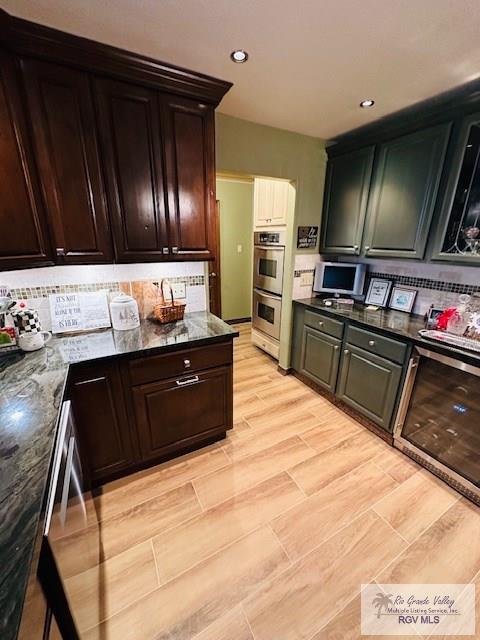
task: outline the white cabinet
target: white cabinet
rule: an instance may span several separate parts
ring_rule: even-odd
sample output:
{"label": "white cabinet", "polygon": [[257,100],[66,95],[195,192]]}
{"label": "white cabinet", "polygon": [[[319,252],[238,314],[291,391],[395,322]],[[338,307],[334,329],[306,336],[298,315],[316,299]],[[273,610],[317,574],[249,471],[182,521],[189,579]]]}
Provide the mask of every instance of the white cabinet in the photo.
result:
{"label": "white cabinet", "polygon": [[267,227],[277,227],[286,225],[288,212],[292,202],[293,188],[288,181],[260,178],[255,178],[254,183],[254,223],[255,229]]}

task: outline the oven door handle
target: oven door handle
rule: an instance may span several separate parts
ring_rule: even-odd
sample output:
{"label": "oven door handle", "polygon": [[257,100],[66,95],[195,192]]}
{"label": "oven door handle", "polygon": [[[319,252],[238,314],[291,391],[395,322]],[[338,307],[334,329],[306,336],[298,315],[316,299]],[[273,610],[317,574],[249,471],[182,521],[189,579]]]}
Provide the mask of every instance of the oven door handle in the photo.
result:
{"label": "oven door handle", "polygon": [[400,400],[394,431],[394,438],[400,437],[411,397],[420,359],[420,355],[416,354],[411,357],[409,362]]}
{"label": "oven door handle", "polygon": [[280,295],[271,294],[257,288],[255,288],[253,292],[260,296],[278,301],[282,301],[282,296]]}
{"label": "oven door handle", "polygon": [[71,410],[71,401],[65,401],[62,406],[57,439],[52,467],[52,472],[48,492],[44,529],[44,536],[48,536],[50,528],[58,482],[63,453],[64,443]]}

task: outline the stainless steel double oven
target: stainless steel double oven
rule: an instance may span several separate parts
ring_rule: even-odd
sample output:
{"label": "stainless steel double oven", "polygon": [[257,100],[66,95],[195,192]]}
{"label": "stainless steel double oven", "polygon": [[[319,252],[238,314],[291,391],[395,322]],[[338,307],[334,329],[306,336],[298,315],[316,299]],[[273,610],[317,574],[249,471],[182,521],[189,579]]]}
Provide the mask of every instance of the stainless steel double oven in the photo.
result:
{"label": "stainless steel double oven", "polygon": [[282,230],[278,231],[268,231],[254,232],[253,300],[253,307],[252,320],[253,328],[262,332],[274,340],[279,341],[280,337],[280,327],[282,304],[282,296],[284,272],[285,250],[285,242],[286,232]]}

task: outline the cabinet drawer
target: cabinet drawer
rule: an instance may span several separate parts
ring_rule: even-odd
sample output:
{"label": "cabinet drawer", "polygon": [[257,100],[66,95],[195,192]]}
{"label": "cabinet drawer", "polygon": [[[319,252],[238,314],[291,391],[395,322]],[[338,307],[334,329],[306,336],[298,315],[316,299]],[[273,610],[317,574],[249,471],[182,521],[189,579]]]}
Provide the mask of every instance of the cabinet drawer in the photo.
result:
{"label": "cabinet drawer", "polygon": [[390,338],[385,337],[376,333],[361,329],[357,327],[350,326],[347,331],[347,336],[346,340],[351,344],[355,345],[367,351],[381,356],[402,364],[405,362],[408,348],[406,344]]}
{"label": "cabinet drawer", "polygon": [[305,312],[304,321],[305,325],[337,338],[341,339],[343,335],[343,329],[344,327],[343,322],[335,320],[325,315],[319,313],[315,313],[307,310]]}
{"label": "cabinet drawer", "polygon": [[156,355],[132,360],[129,364],[130,377],[132,386],[159,380],[223,365],[229,365],[232,361],[232,342],[179,351],[172,353]]}

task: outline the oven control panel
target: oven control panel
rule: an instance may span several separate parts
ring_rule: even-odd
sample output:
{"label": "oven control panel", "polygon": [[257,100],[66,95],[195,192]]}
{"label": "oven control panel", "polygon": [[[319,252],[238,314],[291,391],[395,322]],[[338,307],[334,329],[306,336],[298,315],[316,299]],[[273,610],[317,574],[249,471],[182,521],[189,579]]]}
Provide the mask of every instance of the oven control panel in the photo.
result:
{"label": "oven control panel", "polygon": [[281,246],[285,246],[286,235],[286,231],[260,231],[254,233],[254,245],[266,245]]}

